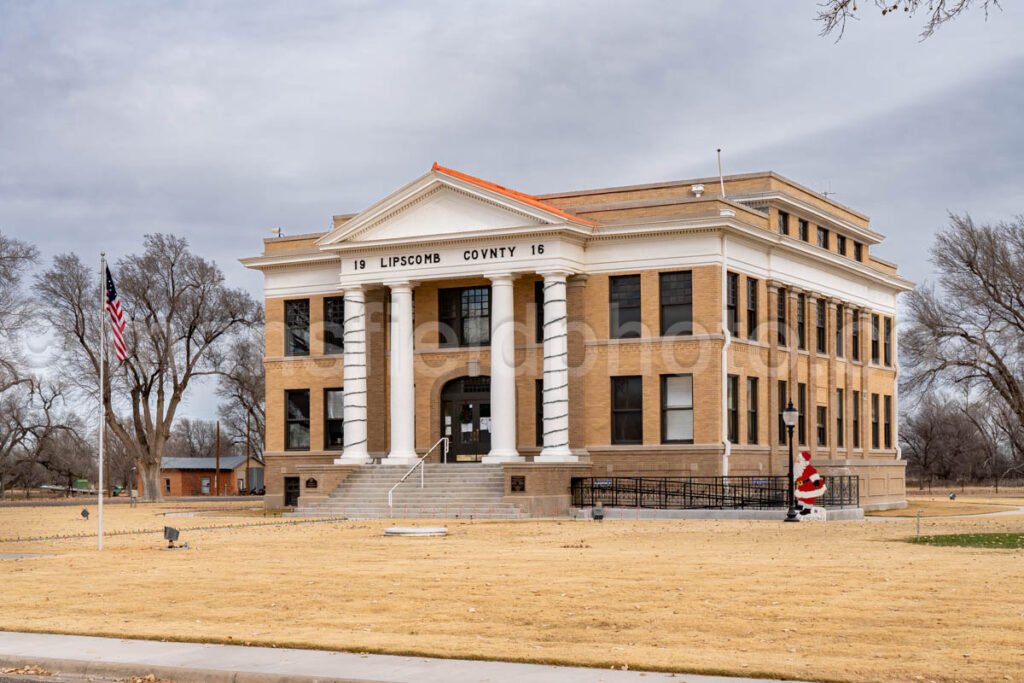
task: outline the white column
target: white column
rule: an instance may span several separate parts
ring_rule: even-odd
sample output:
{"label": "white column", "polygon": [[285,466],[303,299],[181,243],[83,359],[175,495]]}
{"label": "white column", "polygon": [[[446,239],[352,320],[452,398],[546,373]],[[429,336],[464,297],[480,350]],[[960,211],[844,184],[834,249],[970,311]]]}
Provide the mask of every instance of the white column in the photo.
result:
{"label": "white column", "polygon": [[418,459],[415,447],[415,413],[412,286],[407,282],[389,284],[391,291],[390,333],[390,429],[391,450],[382,465],[411,464]]}
{"label": "white column", "polygon": [[367,449],[367,373],[365,293],[359,285],[344,289],[343,352],[343,405],[344,445],[342,455],[335,460],[335,464],[362,464],[369,461]]}
{"label": "white column", "polygon": [[568,274],[564,272],[544,274],[544,346],[543,350],[544,364],[543,387],[543,448],[540,454],[535,458],[535,462],[578,462],[578,456],[573,455],[569,447],[569,404],[568,327],[566,280]]}
{"label": "white column", "polygon": [[523,461],[516,448],[516,410],[513,277],[509,274],[491,275],[491,383],[490,387],[491,409],[491,450],[482,460],[486,463]]}

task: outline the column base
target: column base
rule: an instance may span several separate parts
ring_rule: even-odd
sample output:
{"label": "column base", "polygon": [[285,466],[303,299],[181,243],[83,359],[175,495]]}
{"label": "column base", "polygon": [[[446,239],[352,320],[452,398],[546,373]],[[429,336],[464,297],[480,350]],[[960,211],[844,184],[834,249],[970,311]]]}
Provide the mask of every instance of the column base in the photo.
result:
{"label": "column base", "polygon": [[538,463],[576,463],[580,461],[579,456],[574,454],[566,447],[551,449],[544,449],[534,458],[533,462]]}
{"label": "column base", "polygon": [[334,460],[334,464],[339,465],[358,465],[367,464],[371,461],[368,453],[362,452],[352,452],[354,453],[343,452],[342,455]]}
{"label": "column base", "polygon": [[525,462],[525,458],[515,450],[503,451],[492,450],[480,460],[484,464],[498,464],[508,462]]}
{"label": "column base", "polygon": [[380,464],[386,466],[390,465],[392,466],[403,465],[412,466],[422,457],[412,450],[411,452],[392,452],[382,459]]}

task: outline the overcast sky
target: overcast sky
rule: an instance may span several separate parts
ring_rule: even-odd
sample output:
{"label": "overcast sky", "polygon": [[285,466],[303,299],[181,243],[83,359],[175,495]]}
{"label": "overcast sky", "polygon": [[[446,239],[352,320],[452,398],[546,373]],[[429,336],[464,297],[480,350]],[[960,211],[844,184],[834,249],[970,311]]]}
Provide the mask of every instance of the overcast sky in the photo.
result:
{"label": "overcast sky", "polygon": [[921,43],[922,18],[882,17],[872,8],[839,42],[818,36],[816,0],[700,2],[425,2],[0,2],[0,231],[37,243],[45,257],[72,250],[88,260],[137,250],[146,232],[165,231],[185,235],[196,250],[217,260],[230,282],[258,294],[262,276],[238,266],[237,258],[256,254],[273,225],[293,234],[327,229],[332,214],[357,211],[426,171],[433,160],[533,194],[715,174],[715,147],[723,147],[726,174],[772,169],[866,213],[888,239],[875,251],[915,281],[929,277],[926,248],[949,210],[997,221],[1024,212],[1020,190],[1024,185],[1024,10],[1009,0],[986,21],[981,11],[962,17]]}

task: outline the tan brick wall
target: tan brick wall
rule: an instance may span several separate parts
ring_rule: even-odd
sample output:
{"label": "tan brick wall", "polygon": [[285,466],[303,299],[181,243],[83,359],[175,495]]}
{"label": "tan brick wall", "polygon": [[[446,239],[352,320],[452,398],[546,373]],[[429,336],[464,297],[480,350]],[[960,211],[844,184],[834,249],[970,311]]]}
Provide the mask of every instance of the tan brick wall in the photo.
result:
{"label": "tan brick wall", "polygon": [[[569,289],[570,351],[572,360],[570,436],[573,449],[589,457],[595,472],[656,476],[715,475],[722,472],[721,304],[721,269],[716,266],[694,267],[694,336],[661,338],[658,271],[641,272],[643,338],[616,341],[608,338],[609,273],[582,277]],[[830,318],[827,336],[829,354],[815,352],[814,292],[807,292],[807,351],[796,351],[795,329],[790,329],[789,346],[778,348],[773,369],[769,342],[774,334],[774,301],[769,302],[768,283],[758,278],[758,310],[760,318],[756,341],[746,339],[746,274],[740,273],[740,336],[732,341],[727,363],[728,373],[739,376],[739,443],[732,445],[730,474],[783,474],[786,448],[777,444],[776,379],[788,380],[793,397],[797,382],[809,383],[808,440],[817,461],[894,459],[895,449],[870,449],[870,394],[893,395],[895,369],[870,365],[870,324],[862,326],[862,362],[850,361],[850,324],[846,324],[846,354],[841,359],[834,354],[834,320]],[[342,357],[323,355],[322,329],[323,296],[310,297],[311,325],[311,356],[299,358],[282,358],[284,299],[267,300],[267,485],[269,505],[283,496],[281,478],[303,464],[330,463],[338,453],[323,451],[323,389],[344,386]],[[440,393],[446,382],[471,373],[490,374],[490,348],[441,349],[437,344],[437,291],[440,286],[487,285],[487,280],[479,278],[437,283],[421,283],[416,288],[416,445],[424,451],[441,436]],[[524,455],[536,455],[535,380],[542,378],[543,348],[535,339],[533,275],[516,278],[514,289],[518,374],[517,383],[517,444]],[[378,287],[367,289],[367,327],[369,356],[368,417],[369,449],[372,455],[385,455],[388,447],[388,290]],[[694,444],[661,444],[660,375],[690,372],[694,377]],[[641,446],[611,445],[611,376],[643,376],[643,442]],[[284,452],[284,392],[288,389],[310,389],[311,445],[309,452]],[[864,385],[861,449],[851,448],[852,414],[846,412],[847,443],[840,449],[834,437],[834,388],[859,389]],[[747,444],[747,377],[759,378],[757,444]],[[815,447],[814,408],[818,403],[829,406],[829,444]],[[788,323],[795,328],[795,314],[791,308]]]}

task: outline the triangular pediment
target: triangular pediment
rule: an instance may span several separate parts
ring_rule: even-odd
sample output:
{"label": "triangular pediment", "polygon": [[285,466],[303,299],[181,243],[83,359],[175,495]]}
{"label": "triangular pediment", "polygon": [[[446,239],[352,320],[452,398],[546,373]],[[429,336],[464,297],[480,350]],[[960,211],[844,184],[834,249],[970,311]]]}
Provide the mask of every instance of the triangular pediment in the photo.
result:
{"label": "triangular pediment", "polygon": [[527,195],[518,194],[495,185],[498,190],[437,171],[433,170],[340,225],[317,242],[322,247],[344,243],[421,239],[467,233],[476,234],[520,228],[526,229],[566,223],[568,216],[545,207]]}

